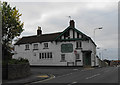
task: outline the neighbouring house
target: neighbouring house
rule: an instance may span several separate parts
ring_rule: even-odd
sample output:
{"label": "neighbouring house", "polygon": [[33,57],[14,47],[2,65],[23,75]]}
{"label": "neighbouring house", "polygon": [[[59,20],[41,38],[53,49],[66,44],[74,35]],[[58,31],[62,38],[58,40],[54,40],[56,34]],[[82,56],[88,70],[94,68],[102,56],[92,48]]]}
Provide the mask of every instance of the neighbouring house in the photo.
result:
{"label": "neighbouring house", "polygon": [[113,60],[110,62],[110,66],[115,66],[120,65],[120,60]]}
{"label": "neighbouring house", "polygon": [[47,66],[98,66],[99,63],[98,63],[96,55],[96,45],[91,38],[83,33],[77,29],[75,28],[75,24],[74,20],[70,20],[69,25],[64,31],[55,33],[47,34],[42,34],[42,32],[41,27],[38,27],[37,34],[37,35],[22,37],[19,41],[15,43],[15,53],[13,57],[13,58],[17,58],[21,57],[29,59],[30,65]]}

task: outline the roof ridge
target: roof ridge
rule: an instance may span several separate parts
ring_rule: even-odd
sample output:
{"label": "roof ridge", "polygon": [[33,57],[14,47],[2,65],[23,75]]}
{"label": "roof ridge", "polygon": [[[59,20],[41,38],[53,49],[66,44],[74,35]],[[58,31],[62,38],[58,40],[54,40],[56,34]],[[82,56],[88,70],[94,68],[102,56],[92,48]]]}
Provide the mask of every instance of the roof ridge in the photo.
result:
{"label": "roof ridge", "polygon": [[[55,32],[57,33],[53,33],[43,34],[40,36],[44,35],[48,35],[61,33],[63,32]],[[33,37],[39,36],[37,35],[32,35],[30,36],[24,36],[21,38]]]}

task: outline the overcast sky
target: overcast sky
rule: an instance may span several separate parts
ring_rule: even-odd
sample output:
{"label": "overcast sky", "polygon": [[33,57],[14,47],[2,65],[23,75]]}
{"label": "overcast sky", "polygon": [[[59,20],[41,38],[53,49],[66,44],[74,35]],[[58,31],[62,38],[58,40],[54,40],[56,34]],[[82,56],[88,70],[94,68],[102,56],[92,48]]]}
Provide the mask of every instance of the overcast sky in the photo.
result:
{"label": "overcast sky", "polygon": [[[103,0],[98,1],[90,0],[78,2],[40,2],[31,0],[32,2],[10,2],[11,7],[16,6],[19,11],[22,15],[21,17],[21,21],[24,22],[24,31],[21,35],[20,37],[25,36],[27,36],[36,35],[36,31],[39,25],[42,29],[43,34],[49,33],[60,32],[66,29],[69,25],[69,20],[68,16],[71,16],[71,20],[72,18],[75,22],[76,28],[82,32],[89,36],[93,39],[93,32],[95,28],[103,27],[103,29],[101,30],[96,30],[95,33],[95,41],[97,45],[97,47],[100,47],[99,51],[104,58],[113,59],[118,59],[118,2],[111,2],[110,0],[106,0],[102,1]],[[103,50],[106,49],[108,50]]]}

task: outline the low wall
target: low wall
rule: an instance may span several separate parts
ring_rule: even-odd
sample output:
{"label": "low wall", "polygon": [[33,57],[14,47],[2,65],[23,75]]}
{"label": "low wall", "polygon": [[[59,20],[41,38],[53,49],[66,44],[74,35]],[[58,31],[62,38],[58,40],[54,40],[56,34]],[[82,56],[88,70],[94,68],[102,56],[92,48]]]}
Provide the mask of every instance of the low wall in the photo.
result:
{"label": "low wall", "polygon": [[105,62],[103,61],[100,61],[99,64],[101,67],[105,67],[109,65]]}
{"label": "low wall", "polygon": [[8,65],[8,79],[15,79],[25,77],[29,75],[30,75],[30,67],[29,63],[25,63],[27,64],[18,64],[12,65]]}

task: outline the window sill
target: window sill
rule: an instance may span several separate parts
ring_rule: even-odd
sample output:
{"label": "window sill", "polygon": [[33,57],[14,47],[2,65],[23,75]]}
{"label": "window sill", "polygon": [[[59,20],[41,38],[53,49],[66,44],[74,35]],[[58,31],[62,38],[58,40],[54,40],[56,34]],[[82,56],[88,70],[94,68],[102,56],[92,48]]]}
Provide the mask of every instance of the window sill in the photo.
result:
{"label": "window sill", "polygon": [[62,60],[59,62],[66,62],[66,60]]}
{"label": "window sill", "polygon": [[81,59],[76,59],[76,61],[80,61],[81,63]]}
{"label": "window sill", "polygon": [[83,49],[81,47],[79,48],[74,48],[77,49]]}
{"label": "window sill", "polygon": [[33,49],[33,51],[35,50],[39,50],[37,49]]}
{"label": "window sill", "polygon": [[24,49],[27,50],[31,50],[29,49]]}
{"label": "window sill", "polygon": [[45,49],[50,49],[48,48],[42,48]]}

